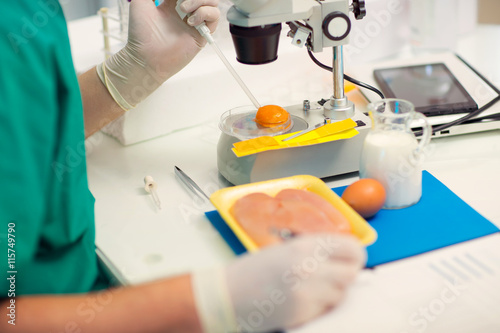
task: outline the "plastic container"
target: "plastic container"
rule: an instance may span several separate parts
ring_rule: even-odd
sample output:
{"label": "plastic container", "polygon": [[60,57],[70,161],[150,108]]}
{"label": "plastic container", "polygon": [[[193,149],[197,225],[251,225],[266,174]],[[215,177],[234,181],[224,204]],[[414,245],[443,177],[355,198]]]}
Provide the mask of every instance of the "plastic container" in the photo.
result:
{"label": "plastic container", "polygon": [[334,192],[319,178],[308,175],[300,175],[290,177],[282,178],[225,188],[217,191],[211,195],[210,199],[218,211],[221,216],[246,249],[251,252],[259,250],[258,246],[239,224],[230,212],[231,208],[238,199],[252,193],[259,192],[267,194],[274,197],[277,193],[284,189],[304,189],[315,193],[321,196],[329,202],[348,219],[351,225],[353,235],[357,237],[364,245],[369,245],[376,241],[377,235],[376,231],[356,212],[342,199]]}

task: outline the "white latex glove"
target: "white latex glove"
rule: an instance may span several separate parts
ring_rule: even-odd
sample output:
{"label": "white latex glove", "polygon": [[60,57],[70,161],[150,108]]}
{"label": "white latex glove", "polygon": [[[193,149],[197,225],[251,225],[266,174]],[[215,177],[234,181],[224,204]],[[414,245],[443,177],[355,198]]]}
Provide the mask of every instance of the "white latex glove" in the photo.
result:
{"label": "white latex glove", "polygon": [[99,76],[117,103],[125,110],[131,109],[155,90],[167,79],[176,73],[188,64],[202,48],[207,43],[194,27],[205,21],[209,29],[214,32],[220,15],[218,0],[186,0],[181,4],[180,9],[185,12],[191,14],[187,21],[182,21],[175,9],[176,0],[166,0],[157,8],[152,0],[132,0],[130,4],[128,41],[124,48],[96,68]]}
{"label": "white latex glove", "polygon": [[206,333],[235,332],[267,332],[295,327],[321,315],[335,307],[342,299],[348,286],[354,280],[359,270],[366,264],[366,252],[359,242],[352,237],[337,235],[309,235],[298,237],[282,244],[266,248],[254,254],[242,256],[224,269],[200,272],[193,274],[193,288],[200,318]]}

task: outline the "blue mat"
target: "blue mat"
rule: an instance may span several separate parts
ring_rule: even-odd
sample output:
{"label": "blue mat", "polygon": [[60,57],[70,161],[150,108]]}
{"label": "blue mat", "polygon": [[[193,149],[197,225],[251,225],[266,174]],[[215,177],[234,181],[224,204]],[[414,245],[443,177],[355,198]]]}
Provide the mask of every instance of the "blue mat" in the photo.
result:
{"label": "blue mat", "polygon": [[[367,220],[378,233],[378,237],[375,243],[367,247],[368,261],[366,266],[370,268],[381,264],[416,255],[451,245],[495,233],[500,231],[497,227],[486,219],[472,208],[432,175],[424,170],[423,175],[423,194],[421,199],[417,204],[407,208],[395,210],[382,210],[373,217]],[[205,213],[207,217],[236,254],[239,255],[246,252],[245,248],[224,221],[216,210]],[[341,196],[346,186],[331,189]]]}

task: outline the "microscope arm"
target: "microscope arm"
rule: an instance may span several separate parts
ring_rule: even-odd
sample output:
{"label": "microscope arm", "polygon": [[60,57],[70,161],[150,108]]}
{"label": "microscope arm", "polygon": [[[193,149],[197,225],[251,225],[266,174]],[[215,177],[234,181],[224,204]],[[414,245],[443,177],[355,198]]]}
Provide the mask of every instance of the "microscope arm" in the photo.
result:
{"label": "microscope arm", "polygon": [[[276,25],[286,22],[291,22],[291,26],[294,45],[303,46],[307,39],[309,49],[315,52],[321,52],[324,48],[332,47],[333,53],[333,94],[329,102],[324,105],[325,116],[334,119],[345,119],[354,116],[354,104],[348,100],[344,94],[343,69],[343,46],[349,42],[348,36],[351,29],[351,21],[348,16],[350,11],[354,12],[356,19],[362,19],[366,13],[364,6],[364,0],[352,0],[352,5],[349,5],[349,0],[326,0],[322,1],[310,0],[231,0],[235,5],[231,7],[227,14],[228,21],[234,26],[249,28]],[[264,58],[274,62],[276,56]],[[277,41],[271,44],[277,49]],[[249,54],[249,46],[244,53]]]}
{"label": "microscope arm", "polygon": [[229,9],[227,16],[228,20],[233,24],[244,27],[249,27],[273,24],[292,21],[307,20],[313,15],[314,7],[319,7],[320,5],[317,1],[313,0],[257,0],[253,1],[245,0],[231,0],[235,5]]}

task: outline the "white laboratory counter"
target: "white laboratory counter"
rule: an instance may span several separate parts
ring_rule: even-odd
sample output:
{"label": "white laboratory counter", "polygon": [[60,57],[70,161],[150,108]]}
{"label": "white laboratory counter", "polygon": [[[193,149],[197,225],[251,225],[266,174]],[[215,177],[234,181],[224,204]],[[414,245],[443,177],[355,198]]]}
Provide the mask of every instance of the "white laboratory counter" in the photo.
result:
{"label": "white laboratory counter", "polygon": [[[89,186],[95,198],[96,243],[114,269],[126,283],[135,284],[233,260],[234,254],[204,216],[204,212],[213,208],[208,204],[195,199],[174,175],[174,166],[178,166],[199,184],[208,194],[228,185],[218,174],[216,163],[216,146],[219,136],[218,117],[214,117],[211,121],[158,138],[126,147],[101,132],[86,140]],[[500,310],[500,237],[499,233],[381,266],[374,270],[365,270],[352,288],[346,300],[336,311],[296,331],[301,332],[441,332],[500,332],[498,314]],[[424,167],[480,213],[496,225],[500,227],[500,130],[481,133],[435,139]],[[458,52],[498,86],[500,82],[500,51],[500,27],[480,26],[476,31],[462,38]],[[452,285],[437,273],[439,265],[445,265],[463,255],[469,255],[488,263],[489,274],[482,274],[482,283],[472,283],[480,279],[471,273],[471,283],[465,286]],[[82,33],[81,28],[88,25],[82,19],[69,25],[76,69],[85,69],[102,59],[100,39],[88,39],[88,30]],[[158,210],[144,188],[143,178],[150,174],[157,183],[162,209]],[[357,173],[327,179],[331,187],[351,184],[357,177]],[[80,38],[85,38],[86,42],[80,43]]]}

